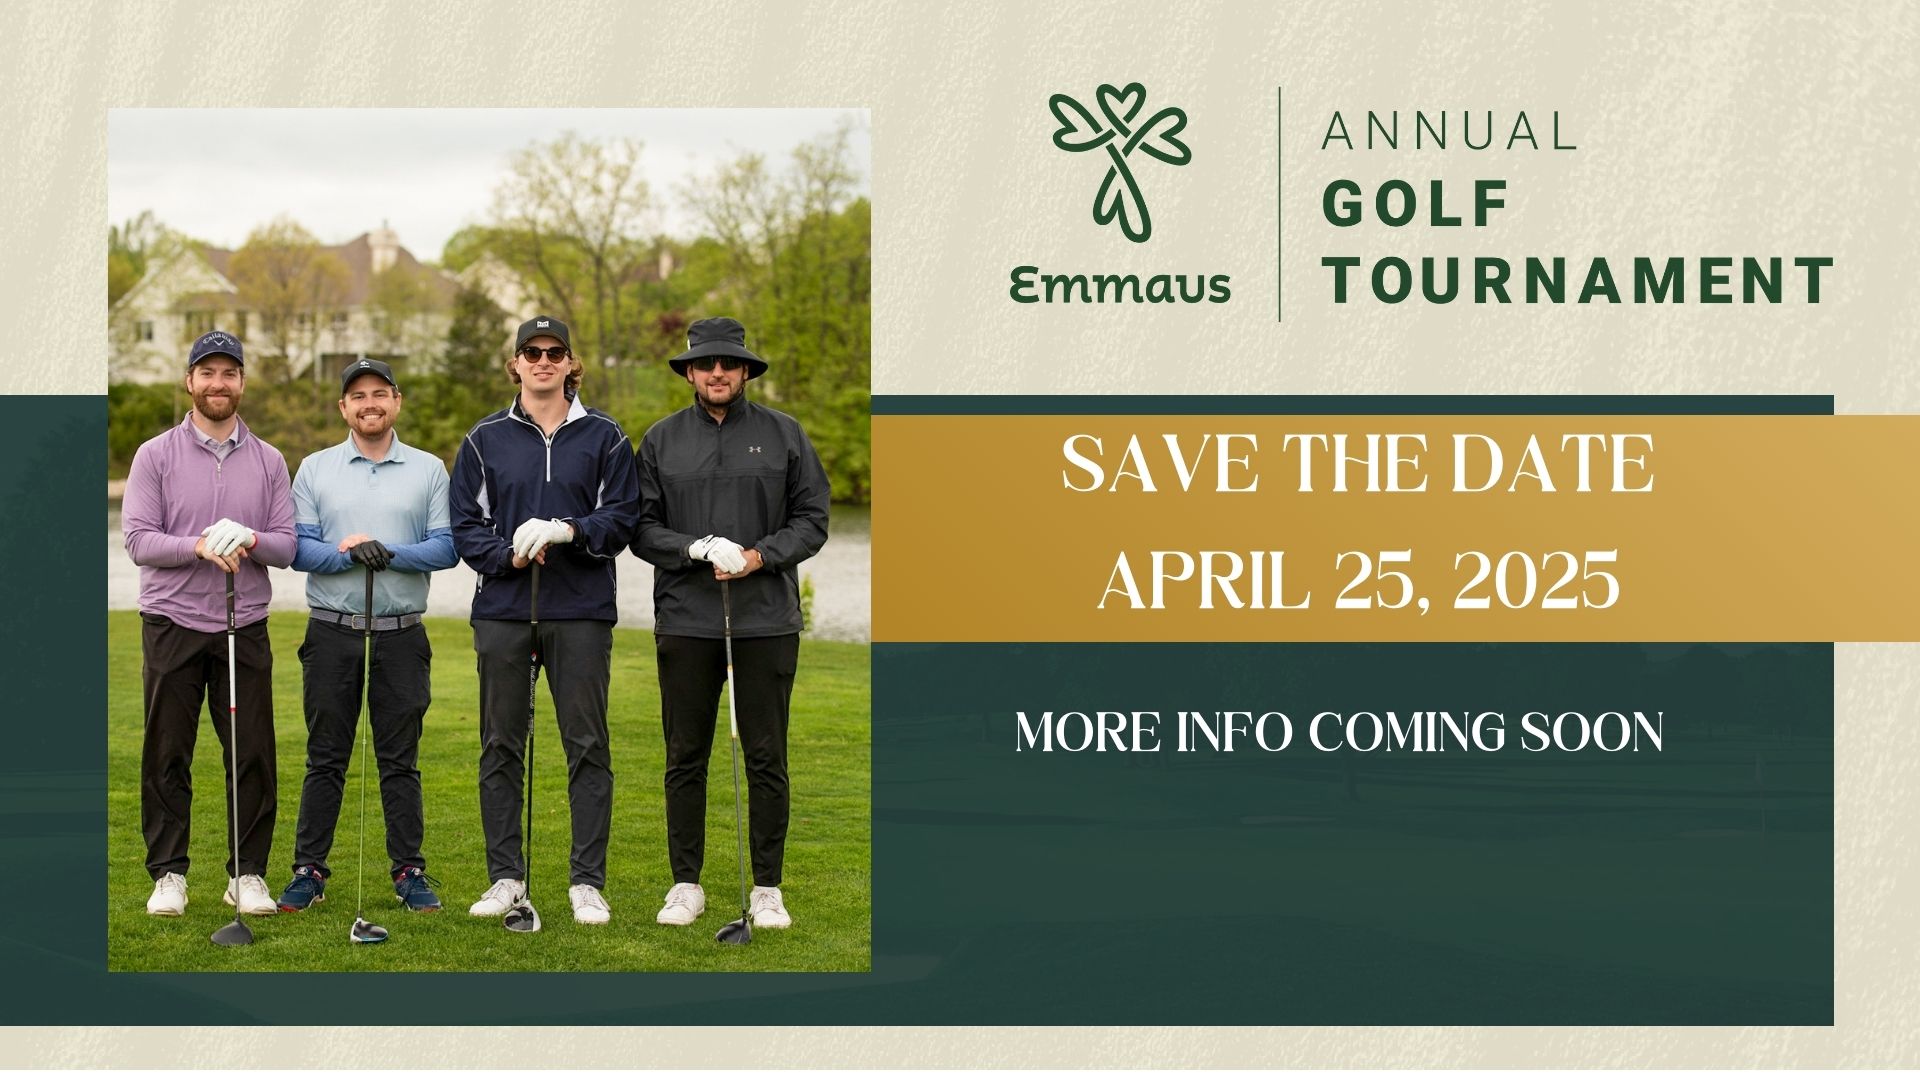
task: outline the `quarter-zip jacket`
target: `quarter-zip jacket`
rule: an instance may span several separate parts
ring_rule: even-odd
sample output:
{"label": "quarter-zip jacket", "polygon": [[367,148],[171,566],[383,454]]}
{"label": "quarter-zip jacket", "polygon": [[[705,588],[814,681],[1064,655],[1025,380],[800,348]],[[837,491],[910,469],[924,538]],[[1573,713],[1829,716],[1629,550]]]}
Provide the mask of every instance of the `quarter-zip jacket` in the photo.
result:
{"label": "quarter-zip jacket", "polygon": [[475,619],[527,620],[530,613],[529,568],[513,569],[511,535],[529,518],[566,519],[575,529],[574,542],[549,547],[541,572],[539,611],[541,618],[617,621],[615,558],[631,538],[639,509],[632,445],[616,420],[573,399],[565,419],[550,437],[528,416],[517,397],[510,407],[480,420],[465,437],[456,458],[450,496],[456,552],[478,575],[471,616]]}
{"label": "quarter-zip jacket", "polygon": [[706,535],[723,536],[760,553],[764,569],[730,582],[732,634],[737,637],[777,636],[801,631],[798,564],[819,552],[827,539],[830,483],[805,431],[792,417],[742,398],[728,409],[725,423],[717,423],[698,402],[655,423],[644,435],[637,454],[640,492],[639,525],[631,550],[654,567],[654,608],[656,633],[716,639],[724,634],[720,586],[709,563],[688,558],[686,547]]}
{"label": "quarter-zip jacket", "polygon": [[200,632],[225,630],[225,572],[193,553],[204,529],[224,517],[253,529],[257,545],[240,561],[235,576],[236,624],[246,626],[266,618],[272,592],[267,567],[287,567],[295,554],[294,515],[287,467],[283,456],[236,419],[234,445],[223,460],[203,444],[190,414],[182,423],[142,444],[132,463],[123,502],[122,523],[126,548],[140,570],[139,609]]}

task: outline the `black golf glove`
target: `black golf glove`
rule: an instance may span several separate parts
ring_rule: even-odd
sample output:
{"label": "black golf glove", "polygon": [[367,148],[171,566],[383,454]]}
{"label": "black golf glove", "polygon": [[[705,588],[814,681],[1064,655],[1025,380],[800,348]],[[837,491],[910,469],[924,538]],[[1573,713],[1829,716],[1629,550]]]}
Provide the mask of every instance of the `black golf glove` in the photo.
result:
{"label": "black golf glove", "polygon": [[381,571],[387,568],[392,560],[392,552],[378,540],[368,540],[350,549],[349,554],[353,561],[367,566],[374,571]]}

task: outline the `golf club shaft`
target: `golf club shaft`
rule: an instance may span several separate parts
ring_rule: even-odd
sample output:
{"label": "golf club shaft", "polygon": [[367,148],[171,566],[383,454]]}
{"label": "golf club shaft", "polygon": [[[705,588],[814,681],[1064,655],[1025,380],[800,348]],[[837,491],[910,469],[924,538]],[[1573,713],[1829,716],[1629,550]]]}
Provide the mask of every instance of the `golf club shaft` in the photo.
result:
{"label": "golf club shaft", "polygon": [[749,904],[744,847],[744,833],[739,762],[739,733],[737,721],[737,706],[731,640],[729,581],[721,580],[723,606],[723,640],[725,653],[730,733],[729,747],[736,807],[736,819],[735,823],[737,858],[743,916],[746,917]]}
{"label": "golf club shaft", "polygon": [[364,872],[364,854],[366,831],[367,746],[360,736],[370,725],[371,673],[371,658],[373,643],[374,598],[374,569],[370,564],[365,571],[365,603],[366,623],[363,642],[363,697],[362,724],[357,727],[355,752],[360,759],[359,857],[356,872],[356,922],[363,915]]}
{"label": "golf club shaft", "polygon": [[229,744],[231,767],[229,778],[230,818],[230,830],[233,852],[232,878],[236,921],[240,918],[241,910],[238,879],[241,875],[238,830],[239,769],[237,749],[238,733],[237,728],[236,635],[235,591],[236,585],[235,572],[229,569],[225,576],[225,594],[227,629],[227,671],[229,690]]}
{"label": "golf club shaft", "polygon": [[523,884],[527,903],[531,904],[531,847],[533,812],[533,781],[535,726],[539,657],[537,603],[539,587],[540,563],[536,561],[530,565],[530,657],[528,729],[525,768],[525,823],[523,839]]}

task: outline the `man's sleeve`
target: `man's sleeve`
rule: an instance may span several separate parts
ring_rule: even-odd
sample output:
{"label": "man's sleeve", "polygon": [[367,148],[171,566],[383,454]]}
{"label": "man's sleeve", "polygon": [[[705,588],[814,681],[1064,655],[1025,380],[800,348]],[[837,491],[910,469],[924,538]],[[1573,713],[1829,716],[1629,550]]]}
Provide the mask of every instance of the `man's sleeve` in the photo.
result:
{"label": "man's sleeve", "polygon": [[299,523],[296,527],[297,549],[291,569],[302,572],[327,574],[343,572],[352,566],[351,556],[337,550],[337,546],[326,543],[320,525]]}
{"label": "man's sleeve", "polygon": [[494,534],[480,503],[485,491],[484,463],[471,431],[460,445],[450,486],[449,500],[453,542],[457,555],[477,573],[497,576],[512,568],[512,546],[506,539]]}
{"label": "man's sleeve", "polygon": [[351,565],[351,558],[337,551],[337,547],[326,543],[314,492],[309,457],[295,476],[292,487],[296,541],[296,550],[292,564],[293,570],[309,573],[339,573]]}
{"label": "man's sleeve", "polygon": [[826,541],[830,504],[830,484],[821,462],[804,430],[796,422],[788,442],[788,463],[786,491],[788,518],[785,526],[749,546],[758,551],[767,569],[780,570],[793,566],[818,553]]}
{"label": "man's sleeve", "polygon": [[256,542],[247,557],[271,567],[288,568],[296,555],[297,544],[289,472],[284,458],[276,449],[269,456],[266,466],[268,519],[264,527],[254,527]]}
{"label": "man's sleeve", "polygon": [[404,571],[426,573],[451,567],[457,560],[450,524],[449,483],[446,471],[438,459],[429,457],[433,467],[433,475],[430,485],[426,535],[420,542],[390,547],[393,557],[390,568]]}
{"label": "man's sleeve", "polygon": [[141,566],[172,567],[187,565],[196,559],[194,550],[198,537],[177,537],[164,532],[165,510],[164,486],[148,446],[142,446],[137,452],[131,465],[123,498],[122,524],[125,547],[134,563]]}
{"label": "man's sleeve", "polygon": [[602,459],[599,505],[588,514],[571,519],[576,531],[575,545],[587,554],[600,559],[614,559],[633,537],[639,513],[639,491],[633,447],[623,432]]}
{"label": "man's sleeve", "polygon": [[680,571],[691,569],[697,563],[686,555],[686,548],[700,537],[676,531],[668,526],[666,504],[658,466],[658,446],[650,434],[642,439],[635,466],[639,497],[636,529],[630,549],[636,556],[661,569]]}

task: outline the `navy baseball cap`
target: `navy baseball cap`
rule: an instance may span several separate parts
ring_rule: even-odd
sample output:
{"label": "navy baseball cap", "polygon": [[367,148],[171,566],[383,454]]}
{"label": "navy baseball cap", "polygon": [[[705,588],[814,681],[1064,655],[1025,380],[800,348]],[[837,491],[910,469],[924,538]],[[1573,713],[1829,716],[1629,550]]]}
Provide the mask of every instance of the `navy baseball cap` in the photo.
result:
{"label": "navy baseball cap", "polygon": [[548,336],[555,338],[570,350],[569,330],[566,324],[559,319],[548,316],[537,316],[521,324],[517,334],[514,350],[517,354],[533,337]]}
{"label": "navy baseball cap", "polygon": [[363,375],[371,374],[382,378],[397,389],[397,382],[389,365],[381,361],[362,357],[346,367],[342,374],[341,391],[343,396],[355,380]]}
{"label": "navy baseball cap", "polygon": [[215,330],[201,336],[193,344],[186,365],[189,369],[204,358],[215,355],[225,355],[244,367],[244,359],[242,343],[238,338],[223,331]]}

